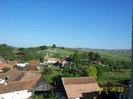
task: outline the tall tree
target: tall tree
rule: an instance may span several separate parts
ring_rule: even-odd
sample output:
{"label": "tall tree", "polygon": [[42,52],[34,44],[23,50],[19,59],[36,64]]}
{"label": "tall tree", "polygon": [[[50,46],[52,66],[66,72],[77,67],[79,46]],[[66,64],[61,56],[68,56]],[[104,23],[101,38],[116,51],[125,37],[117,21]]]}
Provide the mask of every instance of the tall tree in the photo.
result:
{"label": "tall tree", "polygon": [[73,59],[73,63],[78,64],[80,60],[79,54],[76,52],[73,54],[72,61]]}
{"label": "tall tree", "polygon": [[91,61],[95,59],[95,55],[94,52],[89,52],[88,54],[89,58]]}
{"label": "tall tree", "polygon": [[54,43],[52,47],[53,49],[57,47],[56,46]]}
{"label": "tall tree", "polygon": [[97,53],[95,53],[95,60],[97,61],[101,61],[101,56]]}
{"label": "tall tree", "polygon": [[97,79],[97,69],[93,66],[89,66],[87,69],[88,76],[94,76],[95,79]]}

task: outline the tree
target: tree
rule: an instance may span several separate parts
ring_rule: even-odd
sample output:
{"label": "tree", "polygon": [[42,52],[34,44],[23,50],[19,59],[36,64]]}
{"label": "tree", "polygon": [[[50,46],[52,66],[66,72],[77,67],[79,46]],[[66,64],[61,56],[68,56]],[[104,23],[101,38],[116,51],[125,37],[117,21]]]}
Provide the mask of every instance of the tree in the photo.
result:
{"label": "tree", "polygon": [[35,67],[33,71],[39,71],[37,67]]}
{"label": "tree", "polygon": [[66,64],[65,63],[63,72],[65,73],[69,72],[70,69],[68,64]]}
{"label": "tree", "polygon": [[57,47],[56,46],[54,43],[52,47],[53,49]]}
{"label": "tree", "polygon": [[73,63],[78,64],[80,59],[79,54],[76,52],[75,52],[72,58],[73,62]]}
{"label": "tree", "polygon": [[4,67],[3,72],[8,72],[11,68]]}
{"label": "tree", "polygon": [[97,61],[101,61],[101,57],[97,52],[95,55],[95,60]]}
{"label": "tree", "polygon": [[57,96],[55,96],[55,92],[54,92],[53,88],[52,88],[49,95],[48,94],[48,98],[45,99],[57,99]]}
{"label": "tree", "polygon": [[82,56],[84,58],[82,59],[87,59],[88,57],[86,52],[84,52]]}
{"label": "tree", "polygon": [[42,73],[47,74],[49,75],[53,73],[53,70],[48,67],[44,67],[44,71],[43,69]]}
{"label": "tree", "polygon": [[16,57],[14,53],[13,55],[13,49],[15,48],[11,48],[6,45],[7,44],[4,44],[0,45],[0,56],[1,56],[5,59],[14,60]]}
{"label": "tree", "polygon": [[47,46],[44,45],[39,47],[40,50],[43,50],[47,49]]}
{"label": "tree", "polygon": [[97,69],[93,66],[89,66],[87,69],[88,76],[94,76],[95,79],[97,79]]}
{"label": "tree", "polygon": [[91,61],[95,59],[95,54],[93,52],[89,52],[88,54],[89,58]]}

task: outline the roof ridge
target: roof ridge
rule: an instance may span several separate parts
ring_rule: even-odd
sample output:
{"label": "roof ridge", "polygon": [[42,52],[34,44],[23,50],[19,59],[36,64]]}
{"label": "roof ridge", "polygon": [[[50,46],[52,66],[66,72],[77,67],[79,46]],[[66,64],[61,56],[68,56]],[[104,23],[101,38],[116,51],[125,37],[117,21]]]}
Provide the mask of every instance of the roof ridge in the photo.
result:
{"label": "roof ridge", "polygon": [[[7,85],[10,84],[18,83],[29,82],[33,80],[27,80],[25,81],[16,81],[8,82]],[[4,85],[4,83],[0,84],[0,85]]]}
{"label": "roof ridge", "polygon": [[94,76],[90,76],[88,77],[61,77],[64,78],[94,78]]}

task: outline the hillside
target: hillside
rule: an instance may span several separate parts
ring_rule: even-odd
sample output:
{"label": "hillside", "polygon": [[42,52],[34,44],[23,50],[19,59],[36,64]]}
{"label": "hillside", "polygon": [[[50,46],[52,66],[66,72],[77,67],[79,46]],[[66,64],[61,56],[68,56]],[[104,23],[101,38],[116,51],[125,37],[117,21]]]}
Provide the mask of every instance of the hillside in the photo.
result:
{"label": "hillside", "polygon": [[[99,53],[102,58],[106,58],[114,60],[118,60],[123,61],[131,62],[131,50],[129,49],[110,49],[112,50],[108,49],[97,49],[81,48],[69,48],[61,47],[57,47],[54,49],[53,50],[52,46],[47,46],[47,49],[40,49],[40,47],[34,47],[26,48],[10,47],[10,45],[7,46],[10,48],[12,48],[12,50],[24,50],[28,52],[29,50],[29,54],[33,52],[34,54],[39,56],[40,57],[47,55],[49,55],[51,57],[55,57],[59,58],[63,57],[67,57],[76,52],[76,51],[80,54],[84,53],[85,51],[87,54],[91,51],[96,52],[94,53]],[[32,56],[34,56],[33,54]]]}
{"label": "hillside", "polygon": [[83,48],[77,48],[77,49],[89,51],[93,51],[103,53],[109,54],[122,56],[129,57],[130,59],[131,55],[131,49],[97,49]]}

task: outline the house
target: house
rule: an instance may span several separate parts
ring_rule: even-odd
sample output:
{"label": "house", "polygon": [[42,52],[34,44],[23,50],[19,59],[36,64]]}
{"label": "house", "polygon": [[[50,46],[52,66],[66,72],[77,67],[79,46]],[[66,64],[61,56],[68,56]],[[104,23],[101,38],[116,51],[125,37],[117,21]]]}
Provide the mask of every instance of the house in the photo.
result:
{"label": "house", "polygon": [[34,61],[32,59],[32,62],[31,60],[26,68],[29,70],[34,70],[37,66],[38,70],[42,71],[40,70],[43,70],[42,66],[38,63],[40,62]]}
{"label": "house", "polygon": [[93,61],[88,64],[93,66],[94,65],[101,65],[103,64],[99,61]]}
{"label": "house", "polygon": [[48,58],[47,63],[56,63],[61,59],[56,58]]}
{"label": "house", "polygon": [[51,87],[43,77],[42,78],[41,72],[37,71],[19,71],[13,68],[13,69],[10,70],[6,73],[1,73],[0,76],[0,99],[26,99],[30,97],[32,95],[37,93],[37,94],[41,92],[41,93],[43,92],[45,94],[50,91]]}
{"label": "house", "polygon": [[15,59],[14,61],[18,63],[15,65],[19,66],[24,67],[26,66],[26,62],[25,64],[21,59]]}
{"label": "house", "polygon": [[16,69],[22,71],[26,71],[26,68],[25,67],[17,66]]}
{"label": "house", "polygon": [[47,62],[47,61],[49,57],[47,54],[46,56],[45,56],[39,60],[43,63],[43,62]]}
{"label": "house", "polygon": [[15,51],[14,49],[13,54],[19,54],[19,51]]}
{"label": "house", "polygon": [[70,66],[72,63],[72,59],[68,57],[62,57],[59,62],[58,64],[60,68],[64,68],[64,66],[67,62]]}
{"label": "house", "polygon": [[7,64],[12,65],[13,68],[16,64],[17,66],[17,61],[9,61],[8,60]]}
{"label": "house", "polygon": [[61,78],[61,80],[59,84],[57,86],[56,91],[56,95],[58,98],[59,99],[91,99],[96,97],[100,94],[99,93],[97,90],[99,87],[95,79],[93,78],[95,77],[75,77],[71,78]]}

